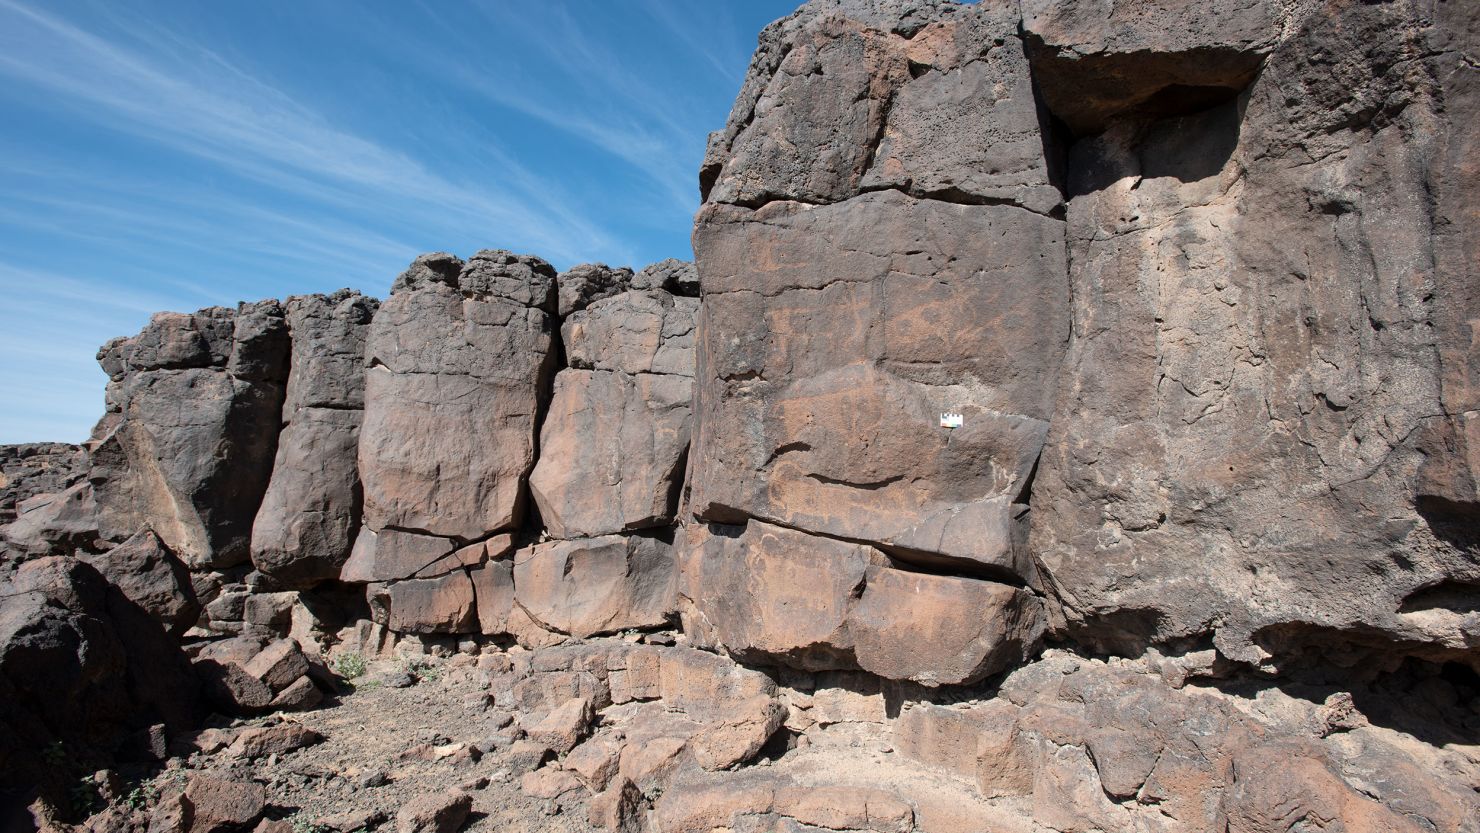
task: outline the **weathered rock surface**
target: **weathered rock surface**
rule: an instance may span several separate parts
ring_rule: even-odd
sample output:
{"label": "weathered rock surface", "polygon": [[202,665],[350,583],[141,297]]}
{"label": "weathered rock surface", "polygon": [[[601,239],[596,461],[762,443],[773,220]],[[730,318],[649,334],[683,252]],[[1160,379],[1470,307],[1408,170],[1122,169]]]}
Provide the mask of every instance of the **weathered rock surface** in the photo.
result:
{"label": "weathered rock surface", "polygon": [[280,583],[308,587],[319,581],[336,577],[348,555],[360,522],[360,487],[356,459],[364,402],[364,353],[369,324],[379,303],[358,293],[343,290],[332,295],[290,297],[285,308],[293,345],[282,423],[272,478],[253,526],[252,550],[253,566]]}
{"label": "weathered rock surface", "polygon": [[697,303],[691,299],[671,296],[661,290],[627,292],[595,303],[568,318],[561,329],[571,367],[559,373],[541,435],[539,461],[530,478],[530,490],[549,533],[558,538],[590,537],[671,524],[675,517],[691,433],[693,340]]}
{"label": "weathered rock surface", "polygon": [[[420,732],[400,771],[360,781],[371,792],[447,767],[458,782],[621,831],[1205,831],[1376,830],[1478,833],[1480,650],[1480,302],[1476,122],[1480,8],[1461,2],[953,3],[942,0],[815,0],[765,31],[730,118],[706,152],[692,263],[567,269],[503,250],[416,258],[383,306],[351,291],[157,317],[137,336],[104,345],[108,411],[85,447],[1,452],[0,801],[50,775],[33,759],[56,743],[137,758],[252,759],[276,791],[315,778],[273,759],[331,758],[310,728],[260,715],[315,707],[337,683],[321,658],[401,662],[381,693],[427,705],[455,694],[475,738]],[[257,787],[219,791],[204,782],[160,797],[147,824],[161,830],[250,827],[267,810]],[[403,810],[406,830],[493,824],[467,794],[443,794]],[[261,724],[166,742],[194,709],[197,677],[216,710]],[[136,829],[143,815],[115,809],[90,829]],[[160,623],[187,642],[192,670]],[[117,804],[117,776],[96,779]]]}
{"label": "weathered rock surface", "polygon": [[81,559],[97,569],[108,582],[118,588],[133,602],[163,624],[172,635],[179,636],[195,624],[201,609],[185,566],[167,550],[152,531],[144,530],[106,553],[81,555]]}
{"label": "weathered rock surface", "polygon": [[[756,519],[873,546],[891,557],[939,572],[984,575],[1047,589],[1058,632],[1096,650],[1138,653],[1147,645],[1212,639],[1225,657],[1270,667],[1313,646],[1340,646],[1344,663],[1389,647],[1438,659],[1465,657],[1473,644],[1474,538],[1460,528],[1474,512],[1474,239],[1472,190],[1460,184],[1476,163],[1463,123],[1474,103],[1472,73],[1458,68],[1475,38],[1474,14],[1436,6],[1244,3],[1190,9],[1033,2],[1016,7],[817,2],[767,29],[727,127],[711,139],[694,239],[703,292],[691,506],[701,520],[731,525]],[[962,414],[962,429],[936,428],[943,412]]]}
{"label": "weathered rock surface", "polygon": [[512,576],[514,601],[544,628],[581,637],[664,625],[675,609],[676,572],[671,544],[655,536],[615,536],[544,543],[514,553]]}
{"label": "weathered rock surface", "polygon": [[183,801],[189,823],[183,828],[191,833],[227,833],[231,831],[248,829],[266,810],[266,791],[259,785],[246,780],[197,775],[191,779],[184,790]]}
{"label": "weathered rock surface", "polygon": [[549,712],[543,720],[530,727],[528,732],[530,739],[562,755],[571,751],[587,732],[594,717],[593,704],[589,698],[574,697],[557,706]]}
{"label": "weathered rock surface", "polygon": [[[755,206],[774,200],[834,203],[856,195],[862,186],[899,188],[924,195],[1005,200],[1047,213],[1060,200],[1049,182],[1038,113],[1014,7],[1000,4],[958,5],[953,3],[815,2],[766,29],[726,128],[711,137],[700,184],[709,201]],[[699,276],[708,283],[702,259]]]}
{"label": "weathered rock surface", "polygon": [[866,545],[826,539],[752,520],[744,529],[690,527],[690,548],[682,567],[683,610],[690,635],[748,661],[779,661],[804,669],[860,668],[886,678],[933,685],[971,683],[1033,657],[1041,645],[1046,620],[1040,600],[1027,590],[985,580],[914,573],[895,568],[882,552]]}
{"label": "weathered rock surface", "polygon": [[383,585],[370,585],[367,592],[373,618],[394,631],[406,633],[470,633],[476,630],[477,618],[473,585],[467,572],[458,570],[436,578],[399,581]]}
{"label": "weathered rock surface", "polygon": [[694,372],[694,333],[699,304],[698,300],[655,290],[633,290],[599,302],[567,319],[561,328],[570,367],[582,369],[616,371],[630,374],[651,373],[692,377]]}
{"label": "weathered rock surface", "polygon": [[246,729],[238,734],[228,750],[229,754],[237,757],[248,758],[264,757],[270,755],[283,755],[322,741],[322,737],[317,731],[295,723],[284,723],[273,726]]}
{"label": "weathered rock surface", "polygon": [[1193,112],[1233,98],[1252,81],[1266,56],[1311,7],[1277,2],[1213,2],[1199,6],[1164,4],[1149,7],[1126,4],[1099,6],[1089,3],[1028,0],[1022,4],[1022,19],[1037,84],[1048,109],[1078,135],[1102,132],[1115,116],[1149,116]]}
{"label": "weathered rock surface", "polygon": [[[1367,649],[1456,658],[1473,650],[1475,569],[1473,537],[1457,534],[1451,518],[1463,517],[1466,458],[1457,428],[1473,406],[1474,304],[1473,238],[1450,230],[1473,219],[1476,200],[1459,166],[1475,167],[1474,151],[1461,136],[1474,108],[1473,73],[1456,73],[1452,50],[1475,41],[1475,22],[1459,23],[1447,6],[1428,19],[1411,6],[1330,3],[1281,27],[1258,22],[1272,14],[1263,4],[1174,17],[1180,24],[1108,36],[1104,49],[1139,67],[1148,48],[1167,77],[1153,83],[1205,84],[1199,40],[1178,27],[1216,23],[1224,10],[1244,23],[1210,26],[1205,33],[1263,67],[1239,100],[1192,112],[1127,114],[1069,150],[1068,184],[1075,333],[1033,496],[1032,549],[1045,572],[1064,633],[1097,650],[1137,653],[1144,644],[1211,639],[1225,657],[1274,666],[1316,645],[1329,662],[1357,663]],[[1097,73],[1092,60],[1055,64],[1082,94]],[[1092,39],[1065,28],[1064,42]]]}
{"label": "weathered rock surface", "polygon": [[402,276],[371,322],[367,348],[366,406],[358,453],[366,526],[378,532],[390,528],[472,540],[516,526],[523,506],[524,481],[534,464],[537,416],[546,400],[555,357],[552,348],[555,272],[544,260],[488,250],[472,257],[465,265],[450,256],[422,256]]}
{"label": "weathered rock surface", "polygon": [[451,789],[439,794],[417,797],[400,809],[396,818],[396,833],[454,833],[462,827],[472,807],[472,797],[461,790]]}
{"label": "weathered rock surface", "polygon": [[680,376],[569,369],[558,374],[550,410],[542,430],[540,460],[529,480],[531,493],[549,533],[558,538],[590,537],[666,525],[674,520],[690,436],[692,379]]}
{"label": "weathered rock surface", "polygon": [[0,791],[22,791],[49,777],[63,776],[60,762],[39,752],[48,748],[87,750],[102,757],[116,751],[130,734],[161,723],[172,733],[190,728],[200,715],[197,684],[184,654],[156,620],[81,560],[49,556],[25,563],[0,588],[0,700],[7,705],[0,713]]}
{"label": "weathered rock surface", "polygon": [[22,500],[17,506],[17,519],[3,528],[3,550],[7,561],[13,565],[28,558],[50,554],[72,554],[94,552],[107,546],[99,534],[99,509],[92,486],[85,481],[73,484],[59,492],[39,494]]}
{"label": "weathered rock surface", "polygon": [[0,527],[16,520],[19,503],[37,495],[61,492],[86,474],[86,455],[81,447],[65,443],[26,443],[15,445],[0,445]]}
{"label": "weathered rock surface", "polygon": [[[734,524],[750,516],[829,535],[866,540],[916,558],[1016,576],[1027,570],[1012,543],[1017,503],[1047,432],[1054,378],[1067,334],[1067,294],[1058,220],[1003,206],[966,206],[916,199],[891,191],[817,208],[782,202],[754,212],[722,204],[702,208],[694,238],[705,291],[698,381],[693,506],[703,519]],[[953,431],[938,424],[943,411],[963,414],[964,426]]]}
{"label": "weathered rock surface", "polygon": [[350,558],[341,571],[341,579],[348,582],[386,581],[412,577],[445,559],[458,548],[451,539],[388,528],[379,532],[366,527],[357,537]]}
{"label": "weathered rock surface", "polygon": [[210,308],[191,315],[161,313],[136,337],[107,344],[98,359],[110,376],[108,404],[117,417],[100,423],[91,478],[95,485],[103,537],[121,541],[147,526],[191,568],[225,568],[248,561],[251,526],[270,476],[288,373],[289,336],[282,305],[275,300],[229,308]]}
{"label": "weathered rock surface", "polygon": [[597,301],[624,292],[630,285],[634,276],[630,268],[613,268],[603,264],[580,264],[558,275],[558,314],[563,319]]}
{"label": "weathered rock surface", "polygon": [[697,297],[700,292],[698,273],[693,263],[670,258],[650,265],[638,272],[631,280],[631,288],[638,290],[660,289],[674,295],[690,297]]}

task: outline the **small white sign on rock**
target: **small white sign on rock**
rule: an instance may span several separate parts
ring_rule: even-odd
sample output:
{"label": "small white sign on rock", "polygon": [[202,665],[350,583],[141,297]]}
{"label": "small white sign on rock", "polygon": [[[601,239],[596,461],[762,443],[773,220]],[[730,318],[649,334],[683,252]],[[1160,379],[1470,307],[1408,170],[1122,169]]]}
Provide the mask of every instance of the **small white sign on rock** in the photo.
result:
{"label": "small white sign on rock", "polygon": [[952,413],[948,412],[940,414],[940,426],[944,428],[953,429],[962,427],[964,424],[964,416],[960,413]]}

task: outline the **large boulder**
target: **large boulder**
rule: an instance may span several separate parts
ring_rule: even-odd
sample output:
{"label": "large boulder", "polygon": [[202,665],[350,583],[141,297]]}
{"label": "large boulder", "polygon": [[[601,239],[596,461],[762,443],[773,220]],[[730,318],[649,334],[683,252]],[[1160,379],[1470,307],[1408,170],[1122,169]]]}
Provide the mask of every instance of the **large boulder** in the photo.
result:
{"label": "large boulder", "polygon": [[557,538],[596,536],[670,524],[675,516],[690,436],[692,379],[680,376],[569,369],[558,374],[549,413],[541,431],[541,457],[530,478],[530,490],[547,530]]}
{"label": "large boulder", "polygon": [[1034,657],[1041,646],[1046,621],[1041,600],[1026,589],[975,578],[931,575],[903,570],[882,552],[867,545],[813,536],[753,520],[743,528],[690,526],[680,585],[685,625],[692,639],[725,650],[744,661],[781,663],[808,670],[861,669],[888,679],[909,680],[930,686],[972,683]]}
{"label": "large boulder", "polygon": [[133,736],[161,723],[171,732],[186,730],[200,717],[198,686],[187,659],[159,622],[85,562],[66,557],[46,557],[24,563],[0,588],[0,700],[7,705],[0,713],[0,793],[23,789],[53,777],[64,787],[69,784],[66,766],[103,764],[121,747],[126,751]]}
{"label": "large boulder", "polygon": [[544,260],[487,250],[464,263],[449,255],[423,255],[403,274],[373,319],[368,337],[365,414],[359,442],[359,471],[364,486],[364,524],[377,532],[391,528],[470,540],[517,526],[524,506],[525,479],[534,464],[537,418],[546,401],[554,363],[555,272]]}
{"label": "large boulder", "polygon": [[698,360],[692,508],[705,521],[735,525],[753,518],[828,536],[864,541],[917,564],[1022,581],[1032,572],[1020,546],[1026,489],[1045,436],[1069,326],[1069,300],[1059,196],[1045,149],[1053,141],[1036,101],[1015,7],[998,4],[815,2],[766,30],[727,127],[712,136],[701,181],[707,198],[696,219],[694,244],[703,297]]}
{"label": "large boulder", "polygon": [[349,555],[359,525],[360,503],[356,458],[362,412],[313,407],[299,412],[284,428],[280,437],[271,481],[253,527],[252,558],[255,569],[284,586],[307,588],[322,580],[335,578]]}
{"label": "large boulder", "polygon": [[687,531],[688,548],[682,563],[681,591],[684,597],[685,631],[702,641],[723,646],[742,661],[780,660],[791,665],[814,670],[852,666],[852,642],[846,626],[849,612],[864,588],[864,577],[870,564],[888,564],[882,553],[867,545],[811,536],[792,530],[752,521],[743,528],[691,526]]}
{"label": "large boulder", "polygon": [[174,636],[180,636],[195,624],[202,609],[185,566],[167,549],[152,531],[144,530],[120,545],[104,553],[80,555],[81,559],[97,569],[108,582],[122,591],[125,596],[156,619]]}
{"label": "large boulder", "polygon": [[374,620],[399,633],[472,633],[478,630],[474,587],[467,571],[457,570],[435,578],[407,580],[367,586],[367,597]]}
{"label": "large boulder", "polygon": [[284,586],[310,586],[321,580],[335,578],[349,554],[360,519],[359,481],[356,457],[364,404],[364,352],[369,323],[379,303],[347,289],[330,295],[298,296],[286,301],[287,320],[292,338],[291,363],[282,418],[284,424],[269,485],[253,525],[252,558],[255,568]]}
{"label": "large boulder", "polygon": [[229,309],[214,307],[191,314],[158,313],[138,336],[104,345],[98,359],[110,377],[108,398],[111,415],[99,424],[89,478],[95,485],[100,527],[103,537],[122,541],[145,527],[152,529],[170,550],[193,568],[226,568],[249,560],[251,526],[271,475],[288,372],[289,333],[282,305],[274,300]]}
{"label": "large boulder", "polygon": [[[1048,213],[1060,201],[1052,182],[1015,4],[960,5],[948,2],[858,2],[818,0],[766,28],[726,127],[711,137],[700,183],[709,201],[755,207],[774,200],[795,200],[815,204],[847,200],[864,188],[894,188],[955,201],[1001,201]],[[697,250],[701,282],[708,283],[702,255]]]}
{"label": "large boulder", "polygon": [[591,539],[549,542],[516,552],[513,559],[514,600],[543,627],[582,638],[640,628],[663,626],[675,609],[675,570],[671,544],[655,536],[609,536]]}
{"label": "large boulder", "polygon": [[[695,513],[705,520],[735,524],[752,517],[827,535],[869,541],[907,558],[1007,576],[1023,576],[1028,569],[1013,542],[1019,506],[1047,430],[1055,378],[1067,333],[1068,294],[1062,245],[1063,222],[1014,207],[951,204],[885,191],[818,208],[788,201],[757,210],[710,203],[700,213],[694,239],[704,288],[699,364],[692,500]],[[940,424],[944,412],[962,415],[963,425],[953,430]]]}
{"label": "large boulder", "polygon": [[671,296],[661,290],[630,291],[594,303],[568,318],[561,329],[571,367],[557,374],[552,401],[542,429],[539,461],[530,478],[531,492],[547,530],[557,538],[597,536],[669,524],[674,520],[690,440],[694,328],[698,304],[693,299]]}

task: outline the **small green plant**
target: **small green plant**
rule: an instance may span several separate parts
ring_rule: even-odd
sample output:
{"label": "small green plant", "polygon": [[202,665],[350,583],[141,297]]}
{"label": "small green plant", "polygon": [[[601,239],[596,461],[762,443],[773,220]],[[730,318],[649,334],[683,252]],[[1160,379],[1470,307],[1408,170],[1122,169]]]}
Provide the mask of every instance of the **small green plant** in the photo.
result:
{"label": "small green plant", "polygon": [[333,833],[332,829],[324,825],[317,824],[313,822],[306,816],[299,814],[292,819],[291,825],[293,833]]}
{"label": "small green plant", "polygon": [[363,656],[354,652],[345,652],[336,656],[333,665],[335,672],[340,676],[346,679],[354,679],[364,675],[367,669],[367,663]]}
{"label": "small green plant", "polygon": [[441,669],[435,665],[423,659],[407,659],[403,669],[407,673],[422,681],[435,682],[441,678]]}
{"label": "small green plant", "polygon": [[158,799],[157,791],[153,786],[139,785],[124,796],[124,803],[132,809],[137,810],[144,810]]}

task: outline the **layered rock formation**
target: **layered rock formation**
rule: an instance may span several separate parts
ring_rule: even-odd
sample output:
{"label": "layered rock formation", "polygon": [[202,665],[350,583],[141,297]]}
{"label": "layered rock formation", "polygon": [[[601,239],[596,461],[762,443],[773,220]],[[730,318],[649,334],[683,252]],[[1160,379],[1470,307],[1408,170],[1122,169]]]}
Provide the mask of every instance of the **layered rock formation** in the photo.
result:
{"label": "layered rock formation", "polygon": [[[240,712],[299,706],[318,695],[305,670],[316,652],[478,651],[499,705],[518,711],[532,794],[588,789],[593,822],[617,829],[1047,830],[1475,830],[1480,676],[1480,437],[1475,120],[1480,13],[1457,2],[1126,4],[815,0],[765,31],[729,121],[708,143],[691,263],[555,268],[537,257],[498,250],[417,257],[382,304],[350,291],[156,317],[140,335],[104,346],[109,408],[78,467],[6,463],[9,560],[78,553],[136,607],[188,640],[210,697]],[[829,767],[846,747],[871,749],[874,782]],[[774,770],[733,772],[762,755]]]}
{"label": "layered rock formation", "polygon": [[689,442],[693,339],[697,299],[672,295],[664,285],[683,290],[679,279],[659,275],[635,290],[633,272],[591,263],[560,275],[538,258],[487,251],[464,263],[448,255],[424,255],[402,277],[369,328],[366,430],[358,450],[366,497],[366,524],[340,579],[368,582],[372,614],[398,632],[504,635],[539,641],[541,633],[588,635],[664,624],[675,609],[672,534]]}

